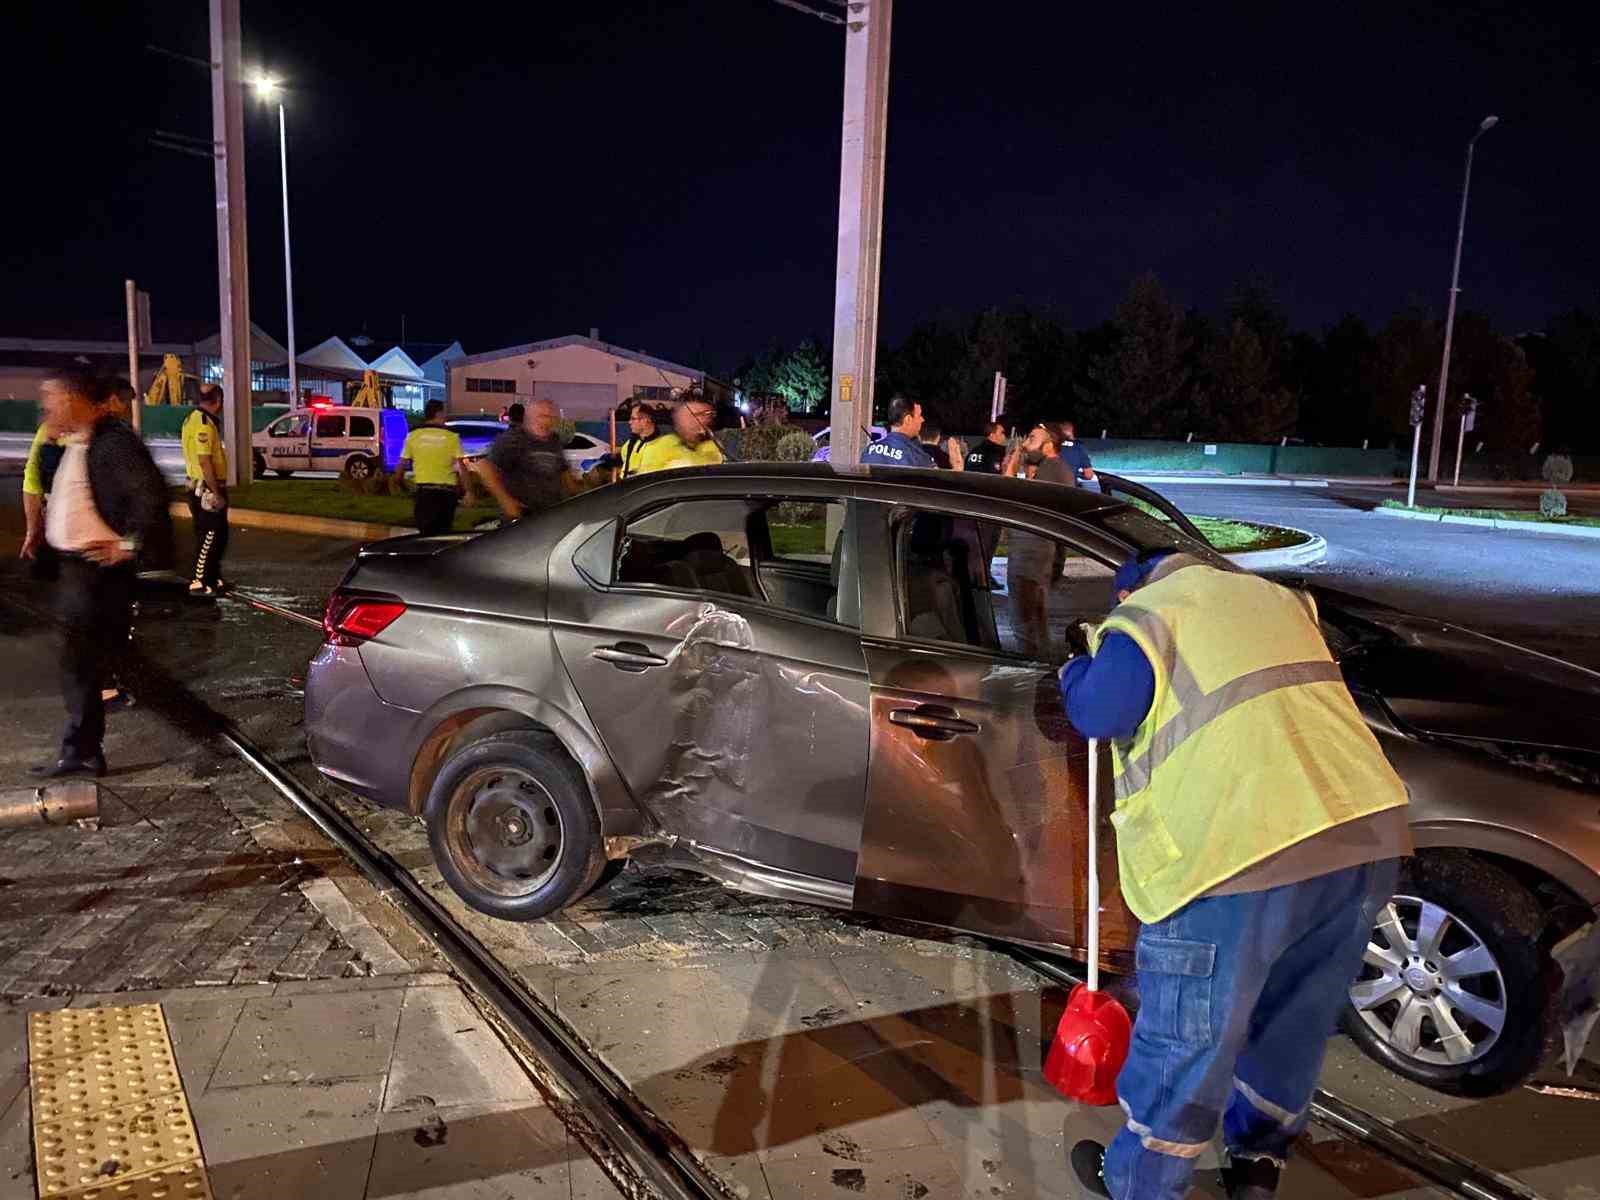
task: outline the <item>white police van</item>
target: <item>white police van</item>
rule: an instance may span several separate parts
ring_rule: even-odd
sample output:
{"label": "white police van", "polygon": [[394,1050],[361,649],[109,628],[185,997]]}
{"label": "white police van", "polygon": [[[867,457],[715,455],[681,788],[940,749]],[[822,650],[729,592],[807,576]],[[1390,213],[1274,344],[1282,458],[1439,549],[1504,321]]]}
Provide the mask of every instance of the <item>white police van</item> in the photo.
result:
{"label": "white police van", "polygon": [[261,478],[270,470],[285,478],[299,471],[336,471],[362,480],[380,469],[391,472],[396,467],[410,426],[402,410],[317,404],[281,415],[252,436],[254,476]]}

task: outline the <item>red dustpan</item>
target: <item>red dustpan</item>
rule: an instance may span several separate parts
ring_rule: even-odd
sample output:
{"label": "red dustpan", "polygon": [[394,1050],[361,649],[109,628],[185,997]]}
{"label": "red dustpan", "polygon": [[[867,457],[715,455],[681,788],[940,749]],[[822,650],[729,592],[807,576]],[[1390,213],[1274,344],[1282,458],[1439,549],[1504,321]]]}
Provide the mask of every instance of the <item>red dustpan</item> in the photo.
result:
{"label": "red dustpan", "polygon": [[1059,1023],[1044,1066],[1044,1078],[1066,1097],[1088,1105],[1105,1106],[1117,1103],[1115,1082],[1128,1054],[1131,1037],[1131,1020],[1120,1002],[1099,989],[1099,930],[1100,908],[1097,851],[1097,798],[1099,746],[1096,739],[1088,740],[1088,983],[1074,988]]}

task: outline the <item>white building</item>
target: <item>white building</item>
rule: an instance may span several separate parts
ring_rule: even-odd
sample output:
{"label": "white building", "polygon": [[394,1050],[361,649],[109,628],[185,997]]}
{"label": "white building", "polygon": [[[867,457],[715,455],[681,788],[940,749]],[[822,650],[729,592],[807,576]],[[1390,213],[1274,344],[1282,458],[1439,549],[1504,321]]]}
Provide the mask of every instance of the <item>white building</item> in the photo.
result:
{"label": "white building", "polygon": [[449,412],[454,415],[497,414],[512,403],[547,398],[556,404],[565,418],[581,421],[604,421],[620,402],[641,395],[663,402],[689,386],[706,384],[703,371],[602,342],[593,330],[589,337],[574,335],[445,360]]}

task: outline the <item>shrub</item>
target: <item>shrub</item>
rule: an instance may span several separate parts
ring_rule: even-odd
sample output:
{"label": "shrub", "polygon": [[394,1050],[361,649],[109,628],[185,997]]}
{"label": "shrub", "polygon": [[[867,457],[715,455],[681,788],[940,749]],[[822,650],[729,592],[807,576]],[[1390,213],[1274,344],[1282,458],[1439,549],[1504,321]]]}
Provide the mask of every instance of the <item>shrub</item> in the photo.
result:
{"label": "shrub", "polygon": [[805,462],[810,460],[815,450],[815,444],[810,436],[803,431],[792,429],[781,437],[776,444],[774,457],[780,462]]}
{"label": "shrub", "polygon": [[1567,515],[1567,500],[1563,493],[1553,486],[1540,495],[1540,509],[1541,515],[1547,518],[1563,517]]}
{"label": "shrub", "polygon": [[749,425],[742,430],[738,445],[738,456],[745,461],[774,461],[778,459],[777,450],[779,442],[792,431],[780,425],[772,424]]}
{"label": "shrub", "polygon": [[1571,482],[1574,472],[1573,463],[1569,456],[1562,454],[1550,454],[1545,458],[1542,469],[1542,477],[1557,489]]}

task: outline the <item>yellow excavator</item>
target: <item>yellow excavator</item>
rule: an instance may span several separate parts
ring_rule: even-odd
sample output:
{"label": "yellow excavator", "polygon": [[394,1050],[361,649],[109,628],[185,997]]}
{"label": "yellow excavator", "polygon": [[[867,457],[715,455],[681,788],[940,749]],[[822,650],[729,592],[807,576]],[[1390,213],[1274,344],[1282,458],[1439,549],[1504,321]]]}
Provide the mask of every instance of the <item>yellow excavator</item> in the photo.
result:
{"label": "yellow excavator", "polygon": [[362,385],[350,402],[351,407],[365,407],[380,408],[385,407],[387,389],[379,381],[377,372],[369,369],[364,371]]}
{"label": "yellow excavator", "polygon": [[185,403],[183,382],[185,378],[195,379],[199,377],[184,374],[178,355],[166,354],[145,398],[145,404],[149,406],[167,405],[181,405]]}

